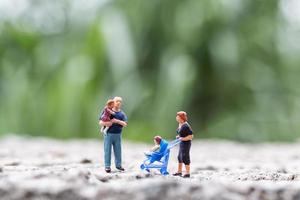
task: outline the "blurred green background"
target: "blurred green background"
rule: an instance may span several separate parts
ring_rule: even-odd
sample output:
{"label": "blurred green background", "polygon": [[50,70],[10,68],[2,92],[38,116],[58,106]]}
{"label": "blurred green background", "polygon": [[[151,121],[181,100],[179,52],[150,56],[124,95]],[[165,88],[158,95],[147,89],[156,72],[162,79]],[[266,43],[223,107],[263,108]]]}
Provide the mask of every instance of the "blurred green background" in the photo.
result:
{"label": "blurred green background", "polygon": [[168,138],[174,138],[176,126],[175,116],[177,111],[184,110],[188,112],[190,122],[197,137],[203,138],[217,137],[251,142],[268,141],[291,141],[297,139],[300,135],[300,1],[296,0],[172,0],[54,0],[48,1],[26,0],[0,0],[0,134],[12,133],[63,138],[82,137],[99,137],[98,116],[107,99],[116,96],[122,96],[124,101],[123,108],[129,118],[129,125],[124,131],[124,138],[151,142],[153,136],[159,134]]}

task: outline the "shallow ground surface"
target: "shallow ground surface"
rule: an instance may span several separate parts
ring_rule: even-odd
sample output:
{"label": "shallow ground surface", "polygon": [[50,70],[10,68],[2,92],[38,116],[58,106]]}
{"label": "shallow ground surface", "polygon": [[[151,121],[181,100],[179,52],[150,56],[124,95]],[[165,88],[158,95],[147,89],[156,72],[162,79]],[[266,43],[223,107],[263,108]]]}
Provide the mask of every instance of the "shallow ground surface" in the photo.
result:
{"label": "shallow ground surface", "polygon": [[[191,154],[192,158],[192,175],[190,179],[168,176],[162,176],[155,170],[149,174],[140,170],[139,166],[144,158],[143,153],[150,145],[123,142],[123,164],[127,172],[118,172],[113,168],[112,174],[105,174],[103,167],[103,158],[102,142],[95,140],[81,140],[59,141],[42,138],[26,138],[10,136],[0,139],[0,199],[68,199],[72,200],[81,199],[205,199],[300,199],[300,143],[286,144],[275,143],[271,144],[241,144],[232,142],[208,140],[193,141]],[[172,174],[176,169],[176,156],[178,149],[174,148],[171,153],[169,169]]]}

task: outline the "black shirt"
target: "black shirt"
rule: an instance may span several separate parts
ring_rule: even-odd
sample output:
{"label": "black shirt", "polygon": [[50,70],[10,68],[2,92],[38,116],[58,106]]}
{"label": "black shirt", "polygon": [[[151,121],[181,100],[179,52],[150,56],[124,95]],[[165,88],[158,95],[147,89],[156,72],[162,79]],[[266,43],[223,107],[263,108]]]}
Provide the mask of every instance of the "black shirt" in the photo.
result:
{"label": "black shirt", "polygon": [[[177,134],[181,137],[185,137],[189,135],[193,135],[193,132],[189,124],[187,122],[185,123],[181,126],[182,127],[177,129]],[[187,142],[191,142],[189,141],[184,141]]]}

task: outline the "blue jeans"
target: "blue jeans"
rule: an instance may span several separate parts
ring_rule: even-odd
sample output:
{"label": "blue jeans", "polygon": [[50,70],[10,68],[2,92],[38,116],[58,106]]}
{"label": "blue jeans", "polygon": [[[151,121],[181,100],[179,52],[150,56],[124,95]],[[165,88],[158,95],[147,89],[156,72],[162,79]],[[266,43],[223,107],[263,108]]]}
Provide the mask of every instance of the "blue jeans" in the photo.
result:
{"label": "blue jeans", "polygon": [[122,157],[121,152],[122,154],[121,147],[121,141],[122,139],[121,134],[113,134],[108,132],[104,137],[104,153],[105,167],[110,167],[111,165],[111,151],[113,146],[115,161],[115,166],[117,167],[121,167],[122,165]]}

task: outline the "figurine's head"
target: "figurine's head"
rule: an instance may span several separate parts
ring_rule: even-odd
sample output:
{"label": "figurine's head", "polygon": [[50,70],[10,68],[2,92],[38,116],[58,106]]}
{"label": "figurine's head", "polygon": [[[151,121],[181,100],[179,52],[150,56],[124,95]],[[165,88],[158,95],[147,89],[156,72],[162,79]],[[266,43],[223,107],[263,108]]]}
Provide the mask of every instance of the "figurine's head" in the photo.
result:
{"label": "figurine's head", "polygon": [[155,136],[154,139],[155,144],[159,145],[162,139],[161,136]]}
{"label": "figurine's head", "polygon": [[178,113],[177,111],[176,120],[179,124],[180,123],[186,122],[188,120],[187,115],[187,113],[183,111],[179,111]]}
{"label": "figurine's head", "polygon": [[109,99],[106,104],[106,106],[110,109],[112,109],[113,108],[115,103],[114,100],[110,99]]}
{"label": "figurine's head", "polygon": [[120,109],[122,105],[122,98],[117,96],[115,98],[114,96],[114,100],[113,98],[115,105],[114,106],[118,109]]}

